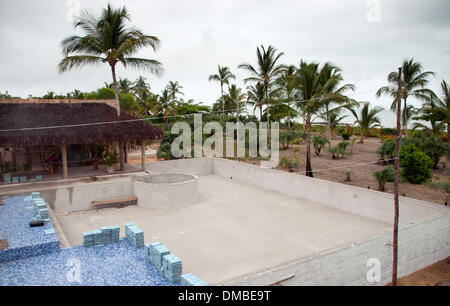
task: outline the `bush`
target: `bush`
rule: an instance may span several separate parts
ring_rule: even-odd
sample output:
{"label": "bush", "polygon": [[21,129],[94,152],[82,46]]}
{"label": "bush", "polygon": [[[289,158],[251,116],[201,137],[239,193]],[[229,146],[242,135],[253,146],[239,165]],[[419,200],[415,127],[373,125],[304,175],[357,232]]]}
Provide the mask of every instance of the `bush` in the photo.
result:
{"label": "bush", "polygon": [[391,182],[394,180],[394,176],[395,172],[394,171],[394,167],[391,165],[380,171],[376,171],[372,173],[373,176],[376,180],[378,184],[378,190],[381,191],[385,191],[385,186],[386,182]]}
{"label": "bush", "polygon": [[279,135],[279,142],[283,149],[287,149],[292,142],[296,140],[304,139],[306,138],[306,134],[292,130],[291,131],[283,132],[282,131]]}
{"label": "bush", "polygon": [[432,133],[428,132],[420,131],[415,131],[412,137],[402,139],[402,144],[411,144],[415,145],[418,149],[428,155],[433,161],[433,168],[437,169],[439,162],[440,158],[446,154],[450,153],[450,146],[448,143],[444,143],[439,137]]}
{"label": "bush", "polygon": [[318,156],[320,156],[321,151],[323,147],[327,144],[330,144],[329,140],[326,138],[319,136],[314,136],[313,141],[313,145],[315,150],[315,154]]}
{"label": "bush", "polygon": [[287,169],[291,172],[293,172],[294,169],[298,169],[299,167],[299,161],[296,159],[290,159],[286,157],[285,157],[280,160],[280,166]]}
{"label": "bush", "polygon": [[420,151],[416,146],[412,144],[406,145],[405,144],[401,146],[400,153],[400,165],[402,169],[401,175],[409,182],[415,184],[419,184],[423,183],[432,177],[432,172],[431,167],[433,166],[433,162],[431,158],[425,153]]}
{"label": "bush", "polygon": [[384,140],[379,148],[378,148],[376,152],[379,154],[381,159],[386,160],[391,160],[394,158],[396,146],[396,139],[390,138],[385,140]]}
{"label": "bush", "polygon": [[348,142],[342,142],[337,145],[337,146],[333,148],[329,148],[328,151],[332,154],[332,158],[334,159],[338,159],[342,158],[349,153],[347,151]]}
{"label": "bush", "polygon": [[343,132],[344,133],[341,133],[342,138],[343,136],[343,140],[350,140],[350,138],[352,135],[351,133]]}
{"label": "bush", "polygon": [[396,136],[396,131],[397,133],[396,129],[392,128],[381,128],[380,133],[383,136]]}

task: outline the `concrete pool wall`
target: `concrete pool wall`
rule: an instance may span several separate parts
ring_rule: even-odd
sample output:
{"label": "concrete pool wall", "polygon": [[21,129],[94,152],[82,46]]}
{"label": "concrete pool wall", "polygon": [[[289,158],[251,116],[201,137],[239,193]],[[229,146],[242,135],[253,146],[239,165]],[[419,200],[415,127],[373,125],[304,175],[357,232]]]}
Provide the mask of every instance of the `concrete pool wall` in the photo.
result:
{"label": "concrete pool wall", "polygon": [[[390,224],[393,222],[393,196],[389,194],[303,176],[229,160],[213,158],[200,158],[155,162],[147,164],[147,170],[151,173],[183,173],[201,176],[215,174],[242,184],[254,186],[283,194],[308,200],[354,214]],[[267,285],[288,278],[283,284],[290,285],[318,284],[323,285],[367,285],[367,259],[376,258],[381,264],[381,282],[369,284],[385,284],[390,281],[392,268],[392,229],[387,231],[337,249],[333,249],[307,258],[302,258],[277,267],[270,267],[249,275],[245,275],[228,282],[228,284],[245,285]],[[450,208],[424,201],[401,197],[400,202],[399,267],[398,276],[404,276],[450,256]],[[35,187],[36,191],[40,191],[57,211],[78,211],[93,209],[90,201],[132,196],[136,195],[135,184],[144,173],[113,176],[95,181],[75,180],[40,189]],[[147,200],[145,195],[138,195],[138,202]],[[285,251],[289,252],[288,245]]]}

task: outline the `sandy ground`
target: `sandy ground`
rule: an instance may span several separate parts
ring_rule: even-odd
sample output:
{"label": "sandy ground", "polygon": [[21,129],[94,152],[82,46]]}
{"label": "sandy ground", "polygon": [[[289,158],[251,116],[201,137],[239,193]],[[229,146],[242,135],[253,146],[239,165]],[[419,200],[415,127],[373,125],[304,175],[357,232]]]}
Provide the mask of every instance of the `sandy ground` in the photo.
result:
{"label": "sandy ground", "polygon": [[[321,156],[316,156],[312,146],[312,168],[315,172],[314,177],[350,185],[377,190],[378,186],[371,173],[381,170],[386,166],[378,163],[360,166],[357,164],[371,162],[379,160],[379,156],[376,152],[380,145],[380,140],[376,138],[369,138],[362,144],[356,141],[353,148],[353,154],[347,156],[342,159],[332,159],[331,154],[327,152],[327,148],[322,149]],[[407,183],[400,183],[400,195],[407,197],[428,201],[444,205],[446,197],[445,192],[435,191],[424,185],[415,185]],[[295,172],[304,176],[305,170],[305,163],[304,159],[306,147],[303,143],[288,149],[280,151],[280,159],[284,157],[291,158],[294,148],[302,148],[296,154],[300,161],[300,168]],[[446,174],[450,169],[440,169],[432,171],[434,176],[439,177],[440,181],[446,181],[450,177]],[[393,183],[386,183],[386,192],[393,193]],[[351,171],[351,181],[347,183],[345,172]],[[341,137],[340,139],[332,139],[332,147],[342,141]],[[245,161],[258,164],[260,161]],[[288,171],[280,166],[276,169]],[[340,169],[324,170],[330,168],[338,168]]]}
{"label": "sandy ground", "polygon": [[450,286],[450,256],[446,259],[436,263],[409,275],[405,277],[400,278],[397,285],[406,286]]}
{"label": "sandy ground", "polygon": [[145,242],[161,241],[175,254],[183,260],[183,273],[192,272],[211,284],[219,284],[273,267],[279,266],[317,253],[351,244],[387,230],[390,226],[385,223],[356,215],[302,199],[239,183],[217,175],[208,175],[199,177],[200,199],[198,203],[186,207],[167,209],[154,209],[131,206],[119,209],[110,208],[72,213],[64,216],[56,216],[71,245],[81,245],[82,233],[107,225],[121,225],[121,234],[124,235],[124,223],[133,222],[145,232]]}

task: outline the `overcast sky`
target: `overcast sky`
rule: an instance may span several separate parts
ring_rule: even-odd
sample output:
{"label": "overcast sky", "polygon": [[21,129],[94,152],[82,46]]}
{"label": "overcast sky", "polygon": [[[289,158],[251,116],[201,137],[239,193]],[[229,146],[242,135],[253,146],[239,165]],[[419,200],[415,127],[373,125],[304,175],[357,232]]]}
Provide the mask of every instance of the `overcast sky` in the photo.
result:
{"label": "overcast sky", "polygon": [[[436,77],[430,81],[430,88],[439,92],[439,84],[443,78],[450,82],[450,0],[283,0],[279,1],[267,0],[155,0],[151,1],[53,0],[26,1],[20,0],[0,0],[0,92],[8,91],[11,95],[25,97],[29,94],[40,97],[50,90],[62,95],[76,88],[85,91],[92,91],[102,86],[105,81],[111,82],[111,73],[107,65],[67,72],[63,74],[57,73],[57,65],[62,57],[60,44],[63,38],[74,33],[73,25],[69,21],[74,8],[80,7],[97,13],[110,1],[114,7],[126,5],[131,15],[132,23],[148,34],[155,35],[163,42],[156,53],[149,49],[142,52],[140,56],[156,59],[163,63],[165,71],[160,78],[147,73],[120,66],[117,72],[119,77],[134,80],[142,73],[150,84],[153,92],[159,93],[169,80],[179,81],[187,98],[210,105],[219,97],[220,88],[218,84],[208,82],[208,76],[217,71],[217,64],[228,66],[237,76],[237,84],[242,87],[246,72],[238,70],[237,66],[243,62],[256,63],[256,46],[261,45],[272,45],[285,54],[281,63],[298,65],[300,59],[322,62],[330,61],[342,68],[346,82],[356,84],[356,93],[353,98],[389,108],[392,100],[388,97],[375,99],[375,91],[386,83],[386,75],[397,68],[404,58],[414,57],[423,64],[424,69],[436,72]],[[382,116],[384,125],[392,125],[394,116],[387,111]],[[421,104],[417,101],[410,101],[417,107]]]}

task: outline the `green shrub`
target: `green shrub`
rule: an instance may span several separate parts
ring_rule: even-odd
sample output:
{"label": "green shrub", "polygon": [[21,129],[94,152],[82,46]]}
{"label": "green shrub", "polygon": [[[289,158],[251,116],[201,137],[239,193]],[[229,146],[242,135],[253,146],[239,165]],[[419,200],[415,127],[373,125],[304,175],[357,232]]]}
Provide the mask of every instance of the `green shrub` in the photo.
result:
{"label": "green shrub", "polygon": [[313,141],[313,145],[315,150],[315,154],[318,156],[320,156],[321,151],[323,147],[327,144],[330,144],[330,141],[326,138],[319,136],[314,136]]}
{"label": "green shrub", "polygon": [[395,130],[397,129],[391,128],[381,128],[380,133],[383,136],[395,136],[397,131]]}
{"label": "green shrub", "polygon": [[350,140],[350,138],[352,135],[351,133],[343,132],[344,133],[341,133],[342,138],[343,136],[343,140]]}
{"label": "green shrub", "polygon": [[334,159],[338,159],[342,158],[349,153],[347,151],[348,142],[341,142],[335,147],[329,148],[328,151],[332,154],[332,158]]}
{"label": "green shrub", "polygon": [[292,142],[297,139],[300,140],[300,139],[304,139],[306,138],[306,134],[292,130],[291,131],[283,132],[282,131],[279,135],[279,142],[283,149],[287,149]]}
{"label": "green shrub", "polygon": [[411,144],[415,145],[418,149],[428,155],[433,161],[433,168],[437,169],[439,162],[440,158],[446,154],[450,153],[450,144],[442,142],[440,138],[434,134],[430,132],[419,131],[415,131],[412,137],[402,139],[402,144]]}
{"label": "green shrub", "polygon": [[405,144],[401,146],[400,153],[400,165],[402,169],[401,175],[409,182],[415,184],[420,184],[426,181],[432,177],[432,172],[431,167],[433,166],[433,162],[431,158],[426,154],[418,149],[415,145],[411,144],[405,145]]}
{"label": "green shrub", "polygon": [[384,140],[379,148],[378,148],[376,152],[379,154],[381,159],[386,160],[391,160],[394,158],[396,146],[396,139],[390,138],[385,140]]}
{"label": "green shrub", "polygon": [[386,182],[392,182],[394,179],[394,173],[395,175],[394,169],[392,165],[390,165],[380,171],[376,171],[372,173],[372,175],[376,180],[378,184],[378,190],[381,191],[385,191],[385,186]]}
{"label": "green shrub", "polygon": [[296,159],[290,159],[286,157],[285,157],[280,160],[280,166],[287,169],[292,172],[293,172],[294,169],[298,169],[299,167],[299,161]]}

